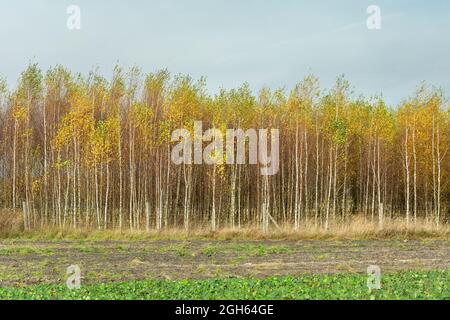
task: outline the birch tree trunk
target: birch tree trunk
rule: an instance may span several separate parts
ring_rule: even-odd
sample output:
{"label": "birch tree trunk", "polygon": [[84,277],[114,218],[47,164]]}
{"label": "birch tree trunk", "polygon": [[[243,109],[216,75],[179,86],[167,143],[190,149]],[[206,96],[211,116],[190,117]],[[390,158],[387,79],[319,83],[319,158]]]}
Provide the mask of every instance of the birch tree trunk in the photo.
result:
{"label": "birch tree trunk", "polygon": [[406,218],[407,226],[409,226],[410,214],[410,173],[409,166],[408,145],[408,128],[406,128],[405,133],[405,161],[406,181],[406,195],[405,199],[406,213]]}

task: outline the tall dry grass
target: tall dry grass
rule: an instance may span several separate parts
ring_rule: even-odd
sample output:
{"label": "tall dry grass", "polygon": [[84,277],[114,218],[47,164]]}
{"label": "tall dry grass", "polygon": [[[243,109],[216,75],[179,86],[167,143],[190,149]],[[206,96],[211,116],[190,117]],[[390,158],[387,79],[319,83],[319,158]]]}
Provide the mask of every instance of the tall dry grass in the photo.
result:
{"label": "tall dry grass", "polygon": [[396,218],[386,218],[383,228],[379,227],[378,223],[369,221],[362,216],[354,216],[350,221],[330,223],[328,230],[311,222],[302,224],[297,231],[290,225],[283,225],[278,228],[272,225],[268,233],[264,233],[256,225],[239,229],[222,228],[215,232],[210,231],[209,225],[194,228],[188,231],[180,228],[173,228],[160,231],[152,230],[148,231],[140,230],[118,229],[100,230],[89,227],[61,229],[57,227],[50,227],[46,226],[27,231],[23,229],[23,217],[18,211],[0,210],[0,239],[17,238],[43,240],[74,239],[109,240],[183,240],[198,239],[221,240],[346,240],[357,240],[412,239],[439,239],[450,240],[450,224],[442,224],[438,227],[434,221],[418,219],[416,223],[410,222],[408,226],[404,219]]}
{"label": "tall dry grass", "polygon": [[18,212],[19,211],[9,210],[1,210],[0,208],[0,234],[7,233],[19,233],[23,231],[23,215]]}

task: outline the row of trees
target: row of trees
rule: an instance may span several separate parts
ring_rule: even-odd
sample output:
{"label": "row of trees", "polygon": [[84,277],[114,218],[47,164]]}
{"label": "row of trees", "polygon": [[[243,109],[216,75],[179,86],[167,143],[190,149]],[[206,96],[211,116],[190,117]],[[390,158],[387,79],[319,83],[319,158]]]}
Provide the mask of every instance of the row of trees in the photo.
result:
{"label": "row of trees", "polygon": [[[15,209],[23,213],[25,229],[44,226],[147,229],[156,228],[206,226],[212,229],[256,224],[267,230],[270,221],[277,225],[291,225],[297,229],[305,222],[328,228],[331,223],[348,221],[352,215],[359,214],[383,226],[383,218],[390,216],[402,217],[409,223],[415,223],[419,216],[439,224],[449,218],[449,104],[441,91],[421,85],[413,96],[395,108],[388,108],[381,97],[366,98],[354,96],[348,82],[340,76],[331,90],[322,92],[317,78],[308,76],[288,93],[283,89],[273,91],[264,87],[255,97],[247,84],[232,90],[222,90],[213,97],[206,92],[204,79],[195,80],[188,76],[171,76],[164,70],[144,76],[137,67],[126,71],[116,66],[111,82],[92,71],[87,78],[73,73],[58,65],[44,73],[33,63],[22,74],[16,88],[9,92],[4,80],[0,82],[0,205],[6,209]],[[225,165],[174,165],[171,161],[171,131],[180,128],[192,129],[194,121],[202,121],[204,130],[214,127],[224,132],[228,128],[275,128],[280,130],[280,170],[276,176],[261,176],[260,165],[245,164]]]}

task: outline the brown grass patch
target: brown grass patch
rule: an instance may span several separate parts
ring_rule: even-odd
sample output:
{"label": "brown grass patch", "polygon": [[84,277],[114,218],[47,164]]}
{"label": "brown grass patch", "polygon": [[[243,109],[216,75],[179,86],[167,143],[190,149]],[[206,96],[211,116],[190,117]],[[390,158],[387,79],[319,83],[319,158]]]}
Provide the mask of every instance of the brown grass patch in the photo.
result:
{"label": "brown grass patch", "polygon": [[123,229],[100,230],[89,228],[68,228],[62,229],[55,227],[47,227],[39,228],[29,231],[24,231],[22,216],[16,212],[1,211],[0,216],[0,238],[7,239],[14,239],[59,240],[65,239],[108,240],[191,240],[195,239],[216,240],[339,240],[361,240],[406,239],[450,239],[450,225],[442,223],[439,227],[432,221],[418,220],[417,223],[411,222],[408,226],[403,219],[386,219],[383,228],[379,228],[378,223],[367,221],[362,217],[356,217],[344,223],[331,223],[327,231],[323,226],[317,226],[313,223],[302,223],[298,231],[290,225],[281,226],[280,230],[272,226],[269,232],[264,233],[256,226],[237,229],[223,228],[215,232],[210,231],[208,226],[193,228],[188,232],[181,228],[173,228],[160,231],[152,230],[148,231]]}
{"label": "brown grass patch", "polygon": [[11,233],[15,233],[23,231],[23,215],[17,211],[11,210],[0,210],[0,235],[4,232]]}

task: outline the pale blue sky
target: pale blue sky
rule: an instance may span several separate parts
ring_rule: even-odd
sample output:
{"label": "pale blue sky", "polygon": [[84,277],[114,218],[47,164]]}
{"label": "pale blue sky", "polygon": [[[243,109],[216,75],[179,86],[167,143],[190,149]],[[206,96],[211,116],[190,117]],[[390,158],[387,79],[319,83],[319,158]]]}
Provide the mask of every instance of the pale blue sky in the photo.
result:
{"label": "pale blue sky", "polygon": [[[62,64],[71,70],[86,73],[94,66],[98,66],[101,73],[108,77],[117,61],[126,68],[135,64],[147,72],[167,67],[171,73],[188,73],[195,77],[207,76],[209,92],[215,93],[220,87],[233,88],[246,81],[256,90],[265,85],[274,88],[285,86],[289,89],[307,74],[312,73],[320,77],[322,86],[331,87],[337,75],[344,74],[354,86],[356,93],[371,95],[382,93],[387,101],[393,104],[410,95],[422,80],[443,88],[448,93],[450,86],[450,1],[446,0],[371,0],[319,0],[313,1],[291,0],[127,0],[0,0],[0,75],[6,78],[12,87],[20,74],[30,61],[38,62],[45,71],[51,65]],[[366,28],[366,9],[371,3],[380,6],[382,13],[382,30],[372,32]],[[75,3],[81,7],[82,30],[70,31],[66,28],[67,6]]]}

